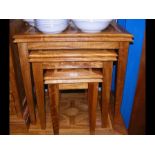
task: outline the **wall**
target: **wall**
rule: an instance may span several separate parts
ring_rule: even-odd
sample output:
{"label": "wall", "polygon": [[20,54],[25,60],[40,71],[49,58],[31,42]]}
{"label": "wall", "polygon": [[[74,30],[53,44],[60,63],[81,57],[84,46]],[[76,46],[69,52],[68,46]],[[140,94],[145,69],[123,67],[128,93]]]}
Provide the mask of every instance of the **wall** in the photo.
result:
{"label": "wall", "polygon": [[[119,18],[118,23],[134,36],[134,40],[133,44],[130,45],[129,50],[127,68],[125,82],[124,90],[123,95],[122,103],[121,108],[121,113],[126,126],[128,128],[130,120],[132,109],[135,93],[137,82],[139,70],[140,60],[142,51],[142,47],[145,29],[145,20],[143,19],[120,19]],[[115,73],[115,70],[114,68],[113,76],[113,80],[112,89],[116,88],[115,87],[114,82]]]}

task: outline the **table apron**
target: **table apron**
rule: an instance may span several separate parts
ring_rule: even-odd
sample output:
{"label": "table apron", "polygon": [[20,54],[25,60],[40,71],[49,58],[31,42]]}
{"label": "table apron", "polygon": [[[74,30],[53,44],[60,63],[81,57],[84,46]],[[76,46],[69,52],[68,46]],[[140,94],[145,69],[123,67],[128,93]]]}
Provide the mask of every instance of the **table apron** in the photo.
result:
{"label": "table apron", "polygon": [[28,50],[42,50],[59,49],[119,49],[119,42],[39,42],[37,43],[27,43]]}

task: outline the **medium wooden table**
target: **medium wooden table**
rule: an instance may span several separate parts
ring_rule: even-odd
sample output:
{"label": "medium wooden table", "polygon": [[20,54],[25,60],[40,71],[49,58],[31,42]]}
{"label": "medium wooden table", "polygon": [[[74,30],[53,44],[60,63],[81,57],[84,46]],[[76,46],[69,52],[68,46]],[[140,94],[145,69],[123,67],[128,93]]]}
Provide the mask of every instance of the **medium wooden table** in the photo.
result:
{"label": "medium wooden table", "polygon": [[[54,50],[66,50],[71,52],[77,51],[81,52],[82,51],[101,50],[105,50],[110,52],[114,50],[118,54],[117,65],[116,88],[115,92],[114,117],[113,124],[119,123],[121,117],[120,108],[122,100],[122,95],[123,91],[127,60],[129,43],[132,42],[133,36],[127,32],[115,23],[111,23],[107,29],[99,33],[90,34],[88,33],[84,33],[77,29],[72,27],[68,27],[63,33],[57,34],[44,34],[31,27],[27,27],[23,33],[14,36],[14,42],[17,43],[23,80],[24,84],[25,91],[29,108],[31,122],[34,123],[35,121],[34,98],[33,100],[33,84],[31,70],[31,62],[35,66],[39,68],[40,63],[38,62],[43,62],[41,57],[38,56],[35,60],[35,63],[31,57],[31,53],[38,52],[38,54],[44,51]],[[40,88],[41,91],[35,92],[39,95],[44,95],[43,90],[44,89]],[[44,61],[50,61],[50,57],[44,57]],[[42,103],[43,101],[39,101],[40,107],[44,108]],[[92,60],[87,63],[94,64],[93,57],[92,56]],[[61,61],[61,57],[57,58],[56,56],[55,60]],[[41,128],[45,128],[45,123],[43,123]],[[44,80],[39,78],[38,78],[38,80]],[[46,119],[43,118],[42,122]],[[79,57],[79,63],[80,61],[80,55]],[[99,62],[101,59],[99,56]],[[100,65],[98,61],[97,65]],[[62,64],[63,66],[63,61]],[[39,71],[38,74],[39,76]]]}

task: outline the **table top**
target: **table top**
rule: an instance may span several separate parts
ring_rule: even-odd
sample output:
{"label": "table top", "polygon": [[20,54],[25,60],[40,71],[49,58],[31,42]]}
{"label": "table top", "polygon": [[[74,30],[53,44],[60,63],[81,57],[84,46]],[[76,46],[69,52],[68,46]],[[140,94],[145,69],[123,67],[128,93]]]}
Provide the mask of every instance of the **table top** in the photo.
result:
{"label": "table top", "polygon": [[80,30],[74,26],[73,25],[69,26],[68,27],[66,30],[61,33],[57,34],[45,34],[41,32],[40,32],[34,27],[28,25],[28,24],[23,27],[23,31],[15,35],[14,36],[14,42],[29,42],[52,41],[95,41],[94,38],[100,38],[101,41],[125,41],[132,42],[133,38],[132,34],[129,33],[115,22],[112,22],[106,29],[98,33],[85,33]]}

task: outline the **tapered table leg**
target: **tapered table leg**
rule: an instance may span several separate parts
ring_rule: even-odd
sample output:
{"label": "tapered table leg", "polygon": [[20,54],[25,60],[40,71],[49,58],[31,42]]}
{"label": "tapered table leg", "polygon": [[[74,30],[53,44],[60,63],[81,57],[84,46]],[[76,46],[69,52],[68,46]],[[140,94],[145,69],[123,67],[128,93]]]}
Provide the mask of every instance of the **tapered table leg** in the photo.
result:
{"label": "tapered table leg", "polygon": [[90,130],[90,134],[95,134],[96,120],[96,114],[98,99],[98,83],[88,83],[88,94],[89,110],[89,114]]}
{"label": "tapered table leg", "polygon": [[45,109],[44,92],[44,88],[43,73],[42,64],[40,63],[32,63],[32,66],[34,81],[36,94],[37,104],[39,117],[41,126],[41,129],[45,129],[46,128],[46,124]]}
{"label": "tapered table leg", "polygon": [[127,42],[123,42],[125,43],[120,43],[120,46],[118,60],[117,68],[116,85],[115,101],[114,105],[115,104],[114,121],[114,125],[120,123],[121,116],[121,112],[120,111],[122,99],[124,84],[125,77],[126,71],[126,67],[128,55],[128,49],[129,43]]}
{"label": "tapered table leg", "polygon": [[102,123],[102,127],[106,128],[107,126],[108,128],[108,116],[109,112],[110,96],[111,87],[112,75],[112,70],[113,62],[103,62],[103,75],[102,90],[102,98],[101,109]]}
{"label": "tapered table leg", "polygon": [[35,115],[34,100],[33,95],[33,88],[31,79],[30,64],[28,60],[28,54],[27,43],[18,43],[18,49],[20,62],[21,70],[23,81],[26,97],[28,108],[29,110],[30,120],[32,124],[35,124],[36,120]]}
{"label": "tapered table leg", "polygon": [[48,85],[49,97],[49,101],[51,113],[53,127],[53,131],[55,135],[58,135],[59,133],[59,107],[58,109],[59,105],[59,88],[58,84],[50,84]]}

